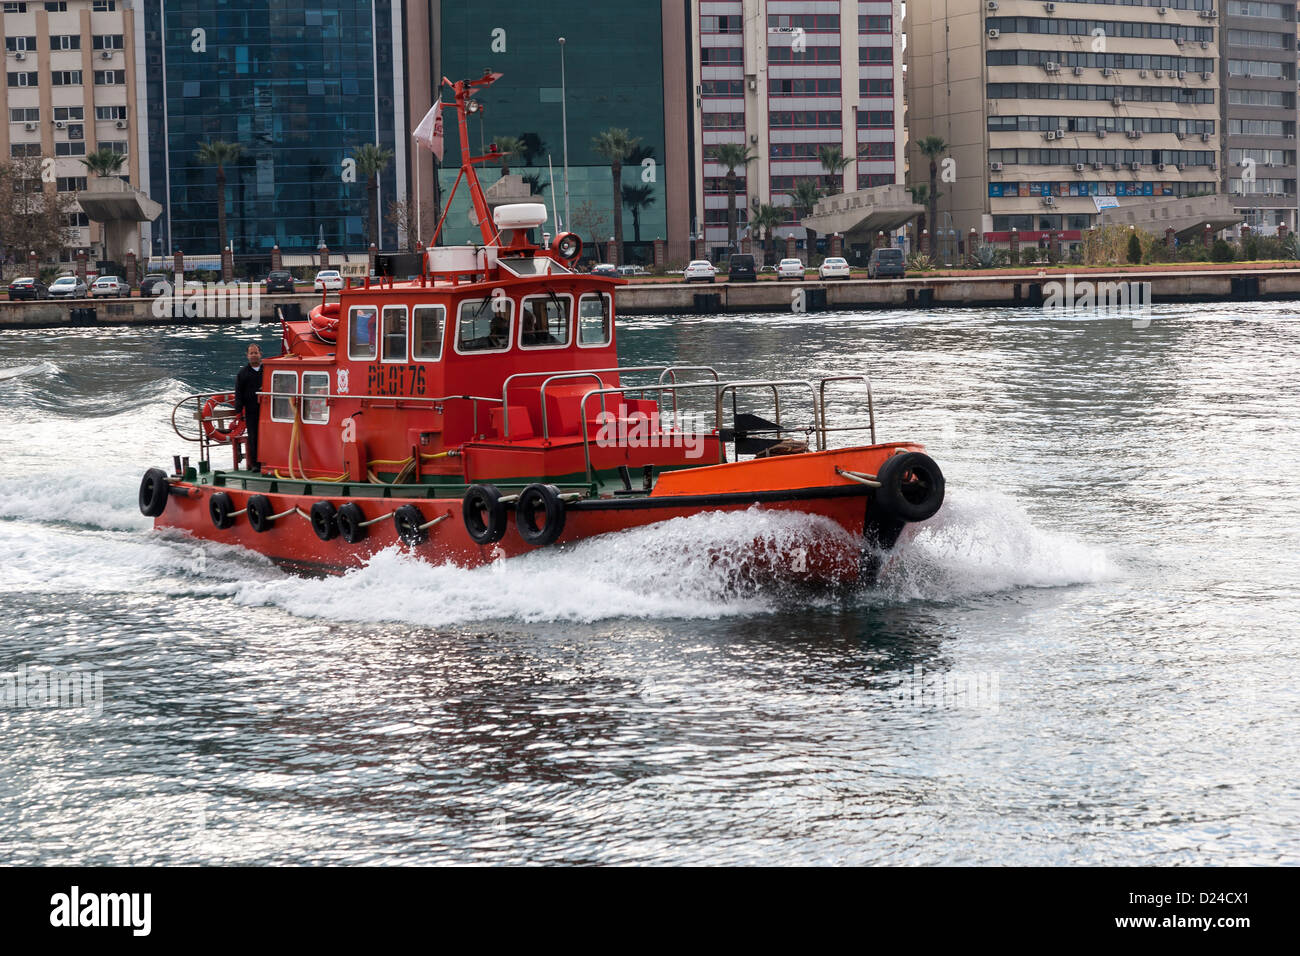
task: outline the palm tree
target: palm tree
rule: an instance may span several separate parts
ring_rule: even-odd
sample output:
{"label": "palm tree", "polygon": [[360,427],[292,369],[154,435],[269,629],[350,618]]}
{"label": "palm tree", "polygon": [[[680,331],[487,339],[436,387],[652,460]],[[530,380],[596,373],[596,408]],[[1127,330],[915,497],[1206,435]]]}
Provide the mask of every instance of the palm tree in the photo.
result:
{"label": "palm tree", "polygon": [[785,221],[785,212],[782,207],[768,204],[761,204],[755,199],[750,219],[751,230],[757,230],[762,240],[762,247],[764,255],[764,264],[770,264],[772,260],[768,246],[773,230]]}
{"label": "palm tree", "polygon": [[226,166],[236,163],[242,154],[243,145],[222,140],[213,140],[199,144],[197,156],[200,163],[216,167],[218,227],[220,245],[223,255],[227,245],[227,232],[225,195],[226,189]]}
{"label": "palm tree", "polygon": [[102,147],[81,160],[88,171],[98,177],[102,178],[118,174],[125,163],[126,157],[106,147]]}
{"label": "palm tree", "polygon": [[639,216],[642,209],[647,208],[654,203],[655,199],[653,186],[646,184],[626,185],[622,187],[623,203],[631,213],[633,218],[634,238],[637,243],[641,242]]}
{"label": "palm tree", "polygon": [[[928,197],[929,203],[927,220],[928,226],[931,231],[931,246],[933,246],[934,232],[937,222],[937,199],[939,194],[937,188],[938,166],[937,159],[950,148],[940,136],[930,135],[918,141],[918,147],[922,154],[929,158],[929,182]],[[931,249],[925,249],[927,253],[933,254]]]}
{"label": "palm tree", "polygon": [[[930,188],[926,183],[906,186],[911,196],[913,203],[923,206],[927,206]],[[920,249],[920,234],[928,226],[927,214],[923,212],[918,215],[915,227],[916,251],[925,251]]]}
{"label": "palm tree", "polygon": [[548,182],[542,182],[542,177],[540,173],[534,173],[521,176],[522,180],[529,185],[531,194],[539,196],[543,195],[544,191],[552,185]]}
{"label": "palm tree", "polygon": [[513,156],[522,155],[525,147],[523,142],[519,137],[496,137],[493,142],[499,157],[503,176],[508,175],[510,171],[510,161]]}
{"label": "palm tree", "polygon": [[[823,194],[816,180],[806,178],[796,181],[792,193],[793,204],[796,214],[800,219],[811,214],[817,202]],[[804,226],[807,232],[806,246],[810,257],[816,250],[817,232],[810,227]]]}
{"label": "palm tree", "polygon": [[640,138],[632,136],[629,129],[612,127],[599,132],[592,140],[592,149],[610,163],[613,183],[613,213],[617,263],[624,264],[622,212],[623,206],[623,198],[621,177],[623,164],[630,152],[640,144]]}
{"label": "palm tree", "polygon": [[840,180],[839,191],[844,193],[843,173],[850,161],[844,155],[840,146],[834,145],[821,145],[818,151],[818,160],[831,176],[833,181],[838,176]]}
{"label": "palm tree", "polygon": [[523,159],[525,166],[531,166],[535,159],[546,153],[547,145],[536,132],[524,132],[518,138],[520,145],[518,155]]}
{"label": "palm tree", "polygon": [[727,170],[726,181],[728,196],[728,247],[734,249],[737,237],[737,218],[736,193],[738,182],[736,171],[744,168],[757,157],[748,146],[741,144],[727,143],[715,145],[712,149],[712,158]]}
{"label": "palm tree", "polygon": [[393,157],[393,152],[376,144],[365,144],[354,149],[354,158],[357,170],[366,176],[368,204],[367,233],[366,237],[367,243],[380,244],[378,217],[378,179]]}

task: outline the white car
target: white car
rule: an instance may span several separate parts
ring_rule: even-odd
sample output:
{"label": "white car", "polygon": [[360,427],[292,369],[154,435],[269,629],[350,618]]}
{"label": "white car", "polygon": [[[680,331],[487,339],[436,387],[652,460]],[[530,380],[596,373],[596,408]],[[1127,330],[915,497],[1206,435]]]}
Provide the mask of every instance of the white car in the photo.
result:
{"label": "white car", "polygon": [[818,268],[819,278],[824,279],[838,278],[846,280],[850,278],[850,268],[847,260],[841,257],[827,257]]}
{"label": "white car", "polygon": [[314,283],[314,289],[318,292],[343,290],[344,282],[343,278],[338,270],[323,270],[317,273]]}
{"label": "white car", "polygon": [[777,277],[778,281],[786,279],[803,280],[805,273],[804,264],[798,258],[784,258],[778,263],[777,270]]}
{"label": "white car", "polygon": [[88,296],[92,298],[101,297],[125,297],[130,295],[130,289],[124,281],[115,276],[101,276],[95,280],[88,290]]}
{"label": "white car", "polygon": [[87,294],[88,288],[85,282],[75,275],[65,275],[59,277],[50,285],[48,290],[50,298],[81,298]]}
{"label": "white car", "polygon": [[687,266],[683,274],[685,282],[699,281],[711,283],[715,281],[717,270],[708,260],[692,260]]}

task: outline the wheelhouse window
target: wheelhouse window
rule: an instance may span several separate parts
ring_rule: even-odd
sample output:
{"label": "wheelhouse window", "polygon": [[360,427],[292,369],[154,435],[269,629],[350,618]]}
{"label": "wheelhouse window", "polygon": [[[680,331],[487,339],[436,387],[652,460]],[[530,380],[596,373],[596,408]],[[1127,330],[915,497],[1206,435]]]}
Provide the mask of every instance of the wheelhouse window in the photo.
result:
{"label": "wheelhouse window", "polygon": [[329,393],[330,377],[329,372],[302,372],[302,381],[303,400],[302,407],[302,419],[305,423],[320,424],[328,423],[329,411],[327,397]]}
{"label": "wheelhouse window", "polygon": [[502,297],[487,296],[483,298],[463,301],[459,307],[456,350],[465,353],[506,351],[510,346],[514,304],[512,300]]}
{"label": "wheelhouse window", "polygon": [[607,345],[612,341],[612,306],[611,297],[607,294],[588,293],[582,296],[579,303],[579,347],[593,347]]}
{"label": "wheelhouse window", "polygon": [[376,355],[376,341],[378,318],[377,308],[371,306],[360,306],[351,308],[349,318],[349,358],[354,360],[374,359]]}
{"label": "wheelhouse window", "polygon": [[407,357],[408,316],[406,306],[385,306],[382,311],[383,331],[383,349],[382,360],[392,362],[405,362]]}
{"label": "wheelhouse window", "polygon": [[523,348],[558,348],[567,346],[570,341],[572,298],[568,296],[557,296],[545,295],[528,297],[521,302],[521,324],[520,343]]}
{"label": "wheelhouse window", "polygon": [[441,358],[443,335],[446,312],[446,307],[439,305],[420,305],[413,308],[413,357],[418,360],[429,361],[436,361]]}
{"label": "wheelhouse window", "polygon": [[297,391],[297,373],[286,371],[277,371],[272,374],[272,388],[271,415],[272,421],[283,422],[294,422],[294,401]]}

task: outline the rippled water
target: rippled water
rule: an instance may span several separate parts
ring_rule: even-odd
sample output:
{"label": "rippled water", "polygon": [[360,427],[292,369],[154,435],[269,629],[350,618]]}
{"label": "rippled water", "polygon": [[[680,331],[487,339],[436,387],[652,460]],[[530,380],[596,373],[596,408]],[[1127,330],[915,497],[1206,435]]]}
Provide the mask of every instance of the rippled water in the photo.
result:
{"label": "rippled water", "polygon": [[[427,566],[392,551],[343,579],[291,578],[253,554],[151,532],[134,505],[139,474],[181,451],[165,420],[177,397],[228,383],[252,334],[274,346],[278,329],[68,330],[0,334],[0,677],[60,670],[101,675],[102,708],[0,708],[0,860],[21,863],[835,862],[948,863],[1251,863],[1300,861],[1297,690],[1300,331],[1279,305],[1159,307],[1145,330],[1121,319],[1049,319],[1029,310],[626,319],[620,335],[624,363],[712,363],[730,377],[872,374],[881,440],[921,439],[948,475],[949,504],[902,544],[878,591],[823,595],[755,585],[734,558],[756,539],[782,549],[820,530],[791,516],[700,516],[476,571]],[[861,399],[846,391],[830,411],[862,412]]]}

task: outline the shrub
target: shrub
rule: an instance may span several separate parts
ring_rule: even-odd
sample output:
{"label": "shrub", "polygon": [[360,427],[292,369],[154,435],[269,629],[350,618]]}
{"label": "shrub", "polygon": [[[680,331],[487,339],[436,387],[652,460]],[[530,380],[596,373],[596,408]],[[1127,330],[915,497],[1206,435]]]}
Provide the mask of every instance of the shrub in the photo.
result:
{"label": "shrub", "polygon": [[915,252],[907,257],[907,269],[913,271],[926,272],[935,270],[935,263],[933,259],[926,254]]}
{"label": "shrub", "polygon": [[1140,264],[1143,258],[1141,241],[1136,232],[1135,230],[1130,234],[1127,246],[1127,261],[1131,264]]}
{"label": "shrub", "polygon": [[1234,260],[1235,254],[1232,245],[1222,238],[1219,238],[1214,241],[1210,254],[1211,260],[1215,262],[1230,262]]}

